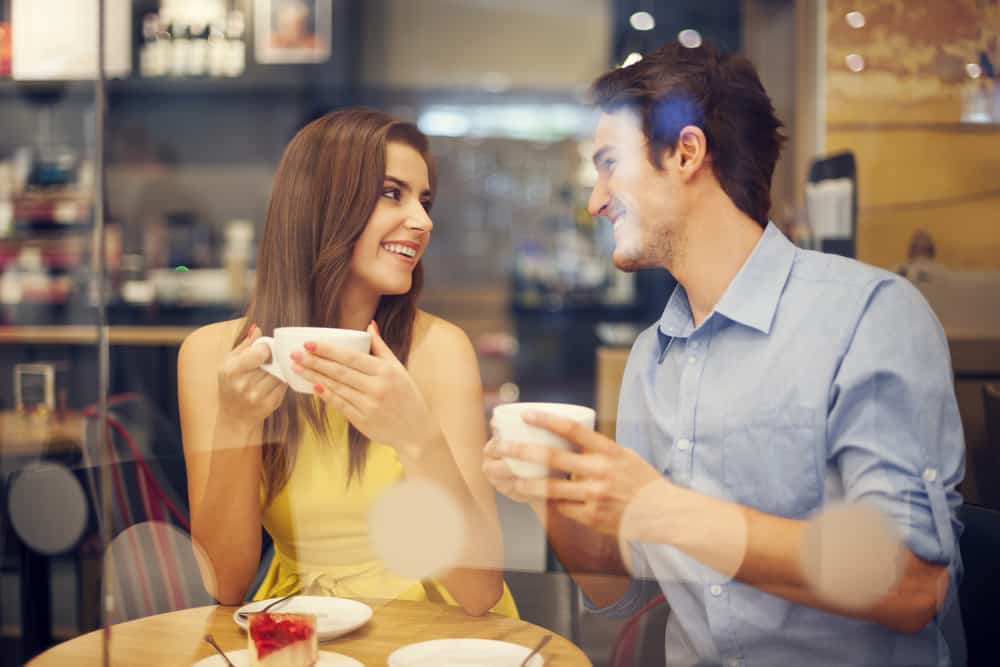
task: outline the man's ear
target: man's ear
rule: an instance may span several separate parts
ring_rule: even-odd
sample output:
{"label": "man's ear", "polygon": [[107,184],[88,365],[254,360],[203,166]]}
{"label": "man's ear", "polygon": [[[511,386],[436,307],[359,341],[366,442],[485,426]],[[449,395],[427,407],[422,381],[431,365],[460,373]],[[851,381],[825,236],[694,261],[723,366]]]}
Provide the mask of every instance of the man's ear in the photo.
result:
{"label": "man's ear", "polygon": [[702,130],[694,126],[685,126],[679,133],[676,148],[677,160],[681,173],[686,179],[693,177],[707,160],[707,140]]}

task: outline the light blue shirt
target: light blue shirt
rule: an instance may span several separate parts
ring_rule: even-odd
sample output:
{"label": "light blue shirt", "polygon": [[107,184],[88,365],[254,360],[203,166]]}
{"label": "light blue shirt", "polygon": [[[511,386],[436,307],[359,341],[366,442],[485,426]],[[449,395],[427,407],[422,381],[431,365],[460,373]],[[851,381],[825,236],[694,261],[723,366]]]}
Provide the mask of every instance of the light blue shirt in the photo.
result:
{"label": "light blue shirt", "polygon": [[[675,484],[784,517],[805,519],[833,500],[869,501],[892,519],[912,552],[924,560],[952,567],[952,600],[959,563],[957,543],[962,527],[954,512],[962,501],[956,487],[964,475],[964,444],[947,344],[942,328],[920,293],[899,276],[845,258],[797,249],[771,224],[711,314],[696,329],[684,287],[677,286],[658,322],[642,333],[633,345],[623,378],[617,425],[617,442],[639,453]],[[665,638],[668,665],[715,664],[769,667],[788,665],[948,665],[949,653],[940,631],[941,614],[919,634],[911,635],[795,604],[721,575],[666,545],[633,545],[635,568],[632,589],[614,605],[596,612],[630,616],[661,587],[672,609]]]}

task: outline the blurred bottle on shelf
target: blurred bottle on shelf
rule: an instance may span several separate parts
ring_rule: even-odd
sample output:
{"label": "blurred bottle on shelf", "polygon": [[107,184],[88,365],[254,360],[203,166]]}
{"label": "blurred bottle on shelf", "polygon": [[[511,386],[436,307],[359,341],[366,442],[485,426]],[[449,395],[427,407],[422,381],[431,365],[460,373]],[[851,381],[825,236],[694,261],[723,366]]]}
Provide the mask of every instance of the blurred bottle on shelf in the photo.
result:
{"label": "blurred bottle on shelf", "polygon": [[229,288],[231,300],[235,303],[244,303],[249,295],[248,282],[248,273],[253,252],[254,230],[254,225],[251,221],[243,220],[235,220],[228,223],[225,230],[225,243],[223,251],[223,263],[229,279]]}
{"label": "blurred bottle on shelf", "polygon": [[226,23],[226,52],[224,74],[230,77],[238,77],[244,73],[246,65],[246,45],[245,41],[246,23],[243,12],[236,10],[229,12]]}
{"label": "blurred bottle on shelf", "polygon": [[12,61],[11,57],[12,51],[12,42],[11,23],[5,20],[0,20],[0,78],[6,78],[11,76],[12,66]]}
{"label": "blurred bottle on shelf", "polygon": [[206,2],[200,4],[164,3],[161,11],[145,14],[142,24],[142,44],[140,48],[140,72],[143,77],[238,77],[244,73],[246,64],[245,23],[244,13],[238,10],[226,11],[224,3]]}

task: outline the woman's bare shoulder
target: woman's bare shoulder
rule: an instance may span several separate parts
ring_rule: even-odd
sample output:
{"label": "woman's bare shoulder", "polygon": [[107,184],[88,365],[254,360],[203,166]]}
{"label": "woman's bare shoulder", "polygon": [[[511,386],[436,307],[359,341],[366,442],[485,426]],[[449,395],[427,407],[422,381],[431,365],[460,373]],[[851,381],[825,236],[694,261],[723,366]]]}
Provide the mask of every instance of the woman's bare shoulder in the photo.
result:
{"label": "woman's bare shoulder", "polygon": [[182,343],[179,354],[179,363],[183,365],[189,363],[203,363],[211,359],[219,359],[232,349],[236,336],[243,326],[243,318],[218,322],[203,326],[190,333]]}
{"label": "woman's bare shoulder", "polygon": [[420,310],[417,315],[414,327],[413,340],[411,347],[411,355],[417,355],[436,358],[461,356],[473,351],[472,343],[464,330],[459,326],[440,317]]}

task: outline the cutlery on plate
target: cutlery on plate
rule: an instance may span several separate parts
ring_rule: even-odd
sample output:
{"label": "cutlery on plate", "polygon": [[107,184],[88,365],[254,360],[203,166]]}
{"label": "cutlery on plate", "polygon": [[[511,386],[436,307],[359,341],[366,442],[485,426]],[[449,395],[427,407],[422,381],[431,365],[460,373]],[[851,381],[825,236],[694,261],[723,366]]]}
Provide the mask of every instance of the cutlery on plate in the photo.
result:
{"label": "cutlery on plate", "polygon": [[521,663],[520,667],[526,667],[534,656],[540,652],[540,651],[552,638],[552,634],[547,634],[542,637],[532,650],[524,659]]}
{"label": "cutlery on plate", "polygon": [[266,612],[277,605],[282,603],[290,599],[299,593],[295,592],[286,596],[271,602],[263,608],[259,610],[255,610],[251,612],[239,612],[238,615],[242,620],[248,619],[251,613],[261,613]]}
{"label": "cutlery on plate", "polygon": [[235,665],[231,662],[226,654],[219,646],[216,642],[211,634],[206,634],[203,639],[212,646],[218,653],[229,667],[235,667]]}

